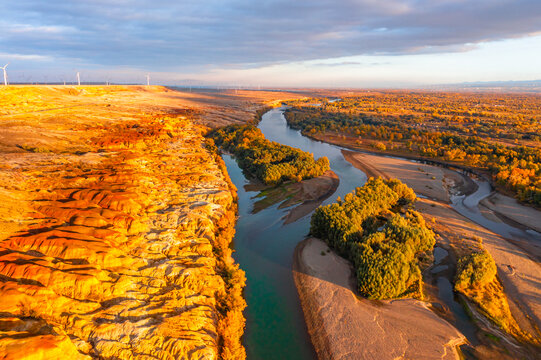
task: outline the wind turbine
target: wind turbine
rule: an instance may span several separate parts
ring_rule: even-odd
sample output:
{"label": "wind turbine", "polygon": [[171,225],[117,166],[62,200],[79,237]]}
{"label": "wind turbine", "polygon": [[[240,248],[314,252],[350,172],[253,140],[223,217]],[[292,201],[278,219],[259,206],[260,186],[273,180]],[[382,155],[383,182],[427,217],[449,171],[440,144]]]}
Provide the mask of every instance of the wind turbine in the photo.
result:
{"label": "wind turbine", "polygon": [[80,72],[77,72],[77,78],[78,86],[80,86]]}
{"label": "wind turbine", "polygon": [[1,67],[1,68],[3,71],[4,81],[4,85],[7,86],[8,84],[8,80],[7,73],[6,69],[9,64],[8,62],[4,67]]}
{"label": "wind turbine", "polygon": [[150,74],[147,73],[146,76],[147,82],[147,86],[150,86]]}

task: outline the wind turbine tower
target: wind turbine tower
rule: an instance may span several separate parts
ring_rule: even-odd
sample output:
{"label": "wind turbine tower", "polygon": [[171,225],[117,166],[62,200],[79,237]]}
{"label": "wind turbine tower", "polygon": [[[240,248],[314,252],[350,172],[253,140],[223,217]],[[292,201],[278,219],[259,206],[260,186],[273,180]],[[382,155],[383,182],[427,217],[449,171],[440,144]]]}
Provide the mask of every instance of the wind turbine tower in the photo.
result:
{"label": "wind turbine tower", "polygon": [[147,84],[147,86],[150,86],[150,74],[146,74]]}
{"label": "wind turbine tower", "polygon": [[77,81],[79,87],[80,85],[80,72],[77,72]]}
{"label": "wind turbine tower", "polygon": [[4,84],[6,87],[8,84],[8,80],[7,73],[6,69],[9,64],[9,63],[7,64],[3,67],[0,68],[3,70]]}

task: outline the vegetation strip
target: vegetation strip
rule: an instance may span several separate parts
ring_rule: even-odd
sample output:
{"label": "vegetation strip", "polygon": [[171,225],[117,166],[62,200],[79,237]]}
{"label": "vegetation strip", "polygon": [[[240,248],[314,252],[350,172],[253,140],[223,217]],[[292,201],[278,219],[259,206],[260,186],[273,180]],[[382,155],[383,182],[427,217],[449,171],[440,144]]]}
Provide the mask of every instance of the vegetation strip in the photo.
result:
{"label": "vegetation strip", "polygon": [[320,176],[330,169],[328,158],[324,157],[315,160],[311,154],[295,148],[266,140],[264,136],[259,129],[252,125],[232,125],[211,131],[208,136],[215,141],[216,145],[225,150],[234,154],[240,167],[245,171],[267,185],[277,185],[288,180],[296,182]]}

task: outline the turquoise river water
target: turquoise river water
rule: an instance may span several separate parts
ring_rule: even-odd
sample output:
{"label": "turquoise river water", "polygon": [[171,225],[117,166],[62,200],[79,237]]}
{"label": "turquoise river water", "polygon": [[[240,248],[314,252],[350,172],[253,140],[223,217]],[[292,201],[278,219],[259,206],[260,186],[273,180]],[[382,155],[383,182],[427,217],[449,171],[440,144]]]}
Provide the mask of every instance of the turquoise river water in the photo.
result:
{"label": "turquoise river water", "polygon": [[[244,343],[247,351],[248,359],[267,359],[292,360],[315,359],[315,354],[308,335],[292,274],[292,259],[295,246],[308,234],[310,215],[288,225],[283,225],[282,217],[287,213],[287,209],[277,209],[278,205],[267,208],[255,214],[251,213],[257,192],[246,191],[244,187],[248,182],[232,157],[223,155],[231,179],[238,189],[239,211],[234,242],[234,258],[246,273],[247,283],[245,294],[248,305],[245,314],[247,321]],[[259,126],[266,138],[313,153],[315,157],[326,156],[330,159],[331,169],[340,177],[340,184],[336,192],[325,203],[333,202],[337,196],[342,196],[365,183],[367,176],[344,159],[338,147],[308,139],[296,131],[288,128],[281,109],[274,109],[264,114]]]}

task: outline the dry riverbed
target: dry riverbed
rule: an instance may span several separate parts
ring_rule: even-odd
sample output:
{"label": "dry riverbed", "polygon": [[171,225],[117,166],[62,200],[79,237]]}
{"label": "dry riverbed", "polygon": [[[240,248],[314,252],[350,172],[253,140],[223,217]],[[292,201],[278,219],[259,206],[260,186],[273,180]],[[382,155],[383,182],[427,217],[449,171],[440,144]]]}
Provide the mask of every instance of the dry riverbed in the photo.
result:
{"label": "dry riverbed", "polygon": [[496,212],[498,216],[503,217],[504,222],[508,219],[523,226],[534,230],[541,233],[541,212],[534,208],[520,204],[517,200],[508,196],[499,193],[495,193],[480,202],[480,203],[492,211]]}

